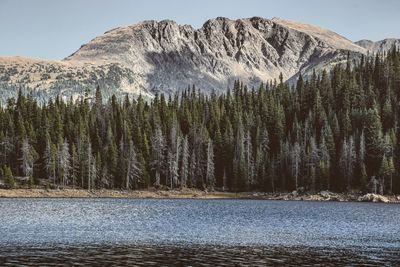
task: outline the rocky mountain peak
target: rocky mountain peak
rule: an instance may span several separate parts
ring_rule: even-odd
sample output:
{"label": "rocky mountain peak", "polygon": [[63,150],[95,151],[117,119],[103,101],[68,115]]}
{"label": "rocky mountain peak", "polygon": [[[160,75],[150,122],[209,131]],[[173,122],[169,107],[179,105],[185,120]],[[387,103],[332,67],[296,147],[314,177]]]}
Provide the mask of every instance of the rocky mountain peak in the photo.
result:
{"label": "rocky mountain peak", "polygon": [[206,21],[201,28],[196,29],[189,25],[180,25],[170,20],[157,21],[153,20],[144,21],[133,25],[113,29],[97,37],[60,62],[37,62],[26,60],[25,64],[16,63],[4,64],[0,61],[0,87],[5,88],[11,92],[19,83],[30,89],[50,95],[62,94],[79,96],[83,90],[93,90],[98,83],[110,94],[144,94],[150,97],[156,92],[173,93],[194,84],[205,92],[217,91],[222,92],[232,85],[235,79],[239,79],[251,86],[256,86],[261,82],[266,82],[278,78],[281,72],[285,81],[294,81],[300,72],[306,77],[314,70],[329,68],[346,60],[348,51],[353,58],[367,53],[367,49],[329,30],[307,24],[290,21],[278,18],[268,19],[256,17],[233,20],[228,18],[218,17]]}

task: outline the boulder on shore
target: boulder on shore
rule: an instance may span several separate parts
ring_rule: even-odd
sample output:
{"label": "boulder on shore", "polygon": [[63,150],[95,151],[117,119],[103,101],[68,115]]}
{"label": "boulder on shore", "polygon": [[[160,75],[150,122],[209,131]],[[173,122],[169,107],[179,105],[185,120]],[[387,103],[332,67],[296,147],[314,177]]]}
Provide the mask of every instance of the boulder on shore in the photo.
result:
{"label": "boulder on shore", "polygon": [[323,200],[330,201],[342,201],[346,200],[344,199],[337,194],[329,191],[323,190],[325,191],[321,191],[320,190],[319,195],[325,199]]}
{"label": "boulder on shore", "polygon": [[358,200],[358,201],[367,202],[379,202],[388,203],[389,201],[390,200],[386,197],[378,194],[369,193],[359,197]]}

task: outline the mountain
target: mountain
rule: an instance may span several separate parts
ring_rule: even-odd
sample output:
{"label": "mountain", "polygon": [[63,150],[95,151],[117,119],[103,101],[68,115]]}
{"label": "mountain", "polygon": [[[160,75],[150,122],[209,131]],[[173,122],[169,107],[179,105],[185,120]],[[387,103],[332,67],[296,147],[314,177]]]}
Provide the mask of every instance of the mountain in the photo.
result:
{"label": "mountain", "polygon": [[370,40],[361,40],[354,43],[364,48],[371,53],[375,54],[377,53],[386,52],[392,48],[393,46],[400,47],[400,39],[389,38],[380,41],[374,42]]}
{"label": "mountain", "polygon": [[4,102],[7,98],[15,96],[20,88],[26,93],[31,93],[39,100],[43,100],[60,95],[66,99],[72,96],[76,98],[86,94],[92,95],[94,87],[98,84],[105,88],[110,88],[105,92],[108,97],[115,92],[120,92],[131,89],[123,85],[132,83],[131,77],[133,76],[132,71],[121,66],[117,63],[98,64],[77,62],[71,63],[64,61],[47,61],[18,57],[4,57],[0,59],[0,102]]}
{"label": "mountain", "polygon": [[146,21],[130,26],[113,29],[96,38],[84,45],[74,53],[61,61],[47,61],[16,57],[0,58],[0,88],[3,99],[15,94],[18,87],[31,92],[41,100],[59,94],[68,99],[72,95],[75,99],[83,94],[92,94],[98,83],[106,96],[113,94],[122,95],[126,93],[151,97],[157,92],[172,93],[184,89],[193,84],[205,92],[217,91],[221,92],[233,84],[234,79],[239,79],[251,86],[257,86],[261,81],[265,82],[278,78],[281,72],[284,81],[293,82],[301,72],[305,76],[310,75],[314,70],[319,71],[345,61],[348,55],[355,58],[367,53],[368,47],[353,43],[347,39],[329,30],[306,24],[294,22],[277,18],[267,19],[257,17],[235,20],[219,17],[205,22],[201,28],[196,29],[189,25],[179,25],[173,21]]}

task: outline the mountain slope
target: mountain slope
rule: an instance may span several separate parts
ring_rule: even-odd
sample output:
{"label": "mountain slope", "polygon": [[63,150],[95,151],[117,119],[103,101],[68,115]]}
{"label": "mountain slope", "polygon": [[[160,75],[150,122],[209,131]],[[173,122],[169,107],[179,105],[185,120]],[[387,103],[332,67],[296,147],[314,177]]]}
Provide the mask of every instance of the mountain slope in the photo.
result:
{"label": "mountain slope", "polygon": [[315,26],[307,24],[296,22],[291,21],[278,18],[273,18],[272,21],[286,27],[308,34],[337,49],[348,50],[362,53],[366,52],[365,48],[358,45],[354,43],[342,36],[332,31]]}
{"label": "mountain slope", "polygon": [[354,43],[364,48],[369,52],[374,54],[383,52],[387,52],[389,50],[395,45],[398,49],[400,46],[400,39],[389,38],[380,41],[374,42],[370,40],[361,40]]}
{"label": "mountain slope", "polygon": [[224,91],[236,79],[240,79],[251,86],[277,78],[281,72],[285,81],[293,81],[301,71],[306,77],[314,69],[319,70],[344,61],[350,51],[352,58],[366,53],[366,49],[331,31],[314,26],[275,18],[271,20],[256,17],[248,19],[232,20],[221,17],[207,21],[199,30],[187,25],[179,25],[172,21],[146,21],[130,26],[118,28],[107,32],[84,45],[72,55],[59,62],[50,62],[17,58],[0,58],[0,86],[6,95],[14,93],[16,87],[23,85],[26,89],[34,92],[44,98],[62,93],[65,97],[73,96],[78,97],[85,91],[91,93],[98,83],[108,95],[115,94],[119,95],[127,93],[134,95],[143,94],[151,97],[155,92],[172,93],[185,88],[193,83],[207,93],[214,89],[218,92]]}

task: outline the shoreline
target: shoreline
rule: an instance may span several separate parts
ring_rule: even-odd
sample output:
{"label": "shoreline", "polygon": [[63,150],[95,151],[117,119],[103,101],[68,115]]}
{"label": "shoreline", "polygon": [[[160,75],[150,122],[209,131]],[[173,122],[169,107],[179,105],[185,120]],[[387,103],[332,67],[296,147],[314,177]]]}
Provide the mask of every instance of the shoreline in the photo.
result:
{"label": "shoreline", "polygon": [[324,201],[347,202],[372,202],[395,203],[400,203],[400,195],[381,195],[375,194],[335,193],[328,191],[322,191],[318,193],[312,194],[307,193],[299,194],[295,192],[289,193],[274,193],[252,192],[226,192],[214,191],[210,192],[199,190],[190,189],[178,190],[158,190],[154,189],[142,190],[95,190],[89,191],[82,189],[43,189],[39,188],[29,189],[24,189],[0,189],[0,198],[117,198],[140,199],[244,199],[267,200],[306,201]]}

